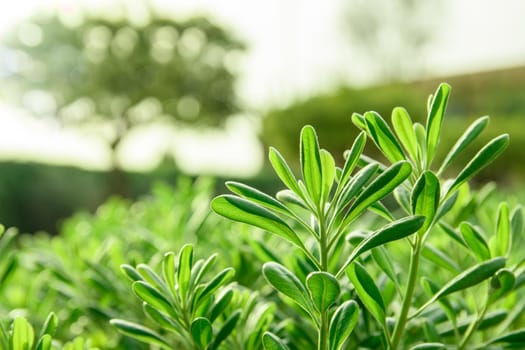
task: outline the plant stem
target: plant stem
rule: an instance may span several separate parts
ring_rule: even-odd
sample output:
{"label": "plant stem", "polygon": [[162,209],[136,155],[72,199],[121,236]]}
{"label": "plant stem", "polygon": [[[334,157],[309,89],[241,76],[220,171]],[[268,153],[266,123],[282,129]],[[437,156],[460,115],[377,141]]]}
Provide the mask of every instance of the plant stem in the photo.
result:
{"label": "plant stem", "polygon": [[485,315],[488,308],[488,302],[485,302],[482,309],[474,323],[470,324],[461,341],[458,347],[458,350],[463,350],[470,339],[481,323]]}
{"label": "plant stem", "polygon": [[[322,271],[328,272],[328,256],[329,252],[328,241],[328,234],[326,226],[325,217],[323,211],[319,209],[319,218],[320,238],[319,242],[320,246],[321,270]],[[329,336],[329,316],[328,311],[321,311],[321,322],[319,331],[318,346],[318,350],[329,350],[329,344],[328,340]]]}
{"label": "plant stem", "polygon": [[396,350],[398,347],[404,332],[408,317],[409,310],[412,303],[413,294],[415,289],[418,273],[422,245],[422,241],[419,236],[416,236],[415,244],[411,256],[409,270],[409,277],[406,292],[404,297],[401,311],[393,333],[390,350]]}
{"label": "plant stem", "polygon": [[319,331],[318,348],[318,350],[328,350],[329,348],[328,338],[329,336],[329,326],[328,313],[329,312],[325,311],[321,313],[321,327]]}

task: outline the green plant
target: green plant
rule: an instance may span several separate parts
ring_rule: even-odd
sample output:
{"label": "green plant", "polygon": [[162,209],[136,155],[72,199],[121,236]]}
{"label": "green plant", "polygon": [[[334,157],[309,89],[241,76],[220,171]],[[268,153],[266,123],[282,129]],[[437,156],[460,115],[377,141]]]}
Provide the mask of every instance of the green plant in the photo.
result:
{"label": "green plant", "polygon": [[[230,182],[226,186],[236,195],[221,195],[212,201],[212,210],[230,219],[246,223],[278,235],[296,247],[308,272],[303,280],[280,263],[268,262],[263,267],[263,274],[270,285],[298,305],[317,331],[317,349],[339,349],[348,344],[390,349],[407,348],[444,348],[454,343],[464,350],[483,323],[487,308],[504,295],[518,287],[514,282],[523,262],[518,262],[507,268],[512,236],[521,234],[521,227],[510,225],[521,217],[521,208],[516,209],[511,219],[507,203],[500,204],[495,239],[490,248],[469,222],[460,224],[461,235],[448,225],[446,217],[458,200],[459,190],[468,186],[467,182],[505,149],[508,143],[508,134],[498,136],[485,145],[452,180],[445,179],[443,173],[456,157],[466,149],[488,124],[488,117],[479,118],[468,128],[437,166],[436,156],[450,87],[443,83],[429,100],[426,124],[413,123],[405,108],[395,108],[392,113],[393,130],[378,113],[353,114],[352,120],[362,131],[347,154],[343,168],[336,167],[332,155],[319,147],[314,129],[309,126],[303,128],[300,139],[302,179],[297,179],[279,152],[271,147],[269,155],[274,170],[287,188],[273,197],[243,184]],[[435,236],[444,234],[438,230],[443,230],[454,239],[453,243],[467,249],[477,260],[463,259],[454,260],[432,243]],[[367,210],[377,213],[388,221],[371,232],[359,233],[349,232]],[[486,301],[479,311],[475,305],[453,305],[446,300],[454,293],[480,295],[486,294]],[[452,338],[440,338],[433,324],[436,311],[449,317],[454,329]],[[361,154],[368,136],[392,165],[387,166]],[[421,271],[433,271],[434,265],[450,267],[458,273],[443,281],[430,274],[421,277]],[[400,261],[390,252],[391,246],[402,252],[408,248],[409,261],[408,272],[403,276],[398,275]],[[263,339],[267,349],[286,349],[285,343],[272,333],[266,333]],[[523,331],[487,342],[521,342]],[[456,317],[458,310],[467,312],[468,327],[459,326]],[[430,296],[425,297],[416,286],[420,276]],[[388,207],[382,202],[391,192],[397,205]],[[356,324],[368,329],[368,333],[358,329],[351,336]],[[386,244],[401,239],[401,245]],[[374,319],[378,327],[368,325]],[[443,310],[434,307],[437,301]],[[363,168],[353,174],[358,165]],[[340,292],[349,289],[351,294]]]}

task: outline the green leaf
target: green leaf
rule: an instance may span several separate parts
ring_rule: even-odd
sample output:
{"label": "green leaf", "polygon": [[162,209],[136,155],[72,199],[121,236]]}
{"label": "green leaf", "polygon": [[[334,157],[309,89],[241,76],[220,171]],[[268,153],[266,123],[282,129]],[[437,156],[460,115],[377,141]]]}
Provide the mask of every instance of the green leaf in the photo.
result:
{"label": "green leaf", "polygon": [[137,270],[130,265],[126,264],[121,264],[120,267],[121,271],[133,282],[143,280],[143,277],[139,274]]}
{"label": "green leaf", "polygon": [[412,168],[408,162],[404,161],[400,161],[387,169],[367,186],[353,202],[343,223],[343,227],[348,225],[367,208],[372,204],[383,198],[391,192],[407,178],[411,174]]}
{"label": "green leaf", "polygon": [[311,199],[318,205],[320,203],[322,188],[322,170],[321,159],[318,141],[314,128],[308,125],[301,130],[301,134],[300,141],[301,139],[300,155],[303,179]]}
{"label": "green leaf", "polygon": [[446,348],[446,346],[444,344],[440,343],[421,343],[409,349],[412,350],[445,350]]}
{"label": "green leaf", "polygon": [[464,241],[470,249],[470,253],[471,251],[479,261],[483,261],[487,260],[491,258],[489,247],[479,228],[473,225],[468,222],[462,222],[460,225],[460,231]]}
{"label": "green leaf", "polygon": [[408,236],[416,232],[423,224],[426,218],[419,216],[415,216],[411,217],[406,217],[391,223],[372,233],[365,239],[354,249],[349,257],[342,266],[336,277],[340,277],[346,268],[358,257],[363,253],[371,249],[385,244]]}
{"label": "green leaf", "polygon": [[144,281],[137,281],[132,284],[132,288],[135,294],[141,299],[153,307],[164,313],[168,315],[174,315],[174,310],[172,306],[166,297],[160,292],[148,283]]}
{"label": "green leaf", "polygon": [[517,205],[519,206],[516,206],[512,213],[511,219],[512,239],[514,241],[518,241],[517,237],[521,237],[523,229],[523,221],[524,223],[522,205]]}
{"label": "green leaf", "polygon": [[330,350],[340,350],[351,333],[358,321],[359,317],[359,309],[356,302],[353,300],[347,300],[336,309],[331,319],[329,329]]}
{"label": "green leaf", "polygon": [[283,266],[274,262],[268,262],[263,265],[263,275],[270,285],[283,294],[291,299],[306,311],[313,315],[313,305],[310,299],[308,292],[305,287],[297,277]]}
{"label": "green leaf", "polygon": [[189,244],[185,244],[180,250],[178,258],[177,277],[179,294],[184,303],[188,296],[188,289],[190,281],[191,275],[191,271],[193,264],[193,246]]}
{"label": "green leaf", "polygon": [[442,174],[443,172],[458,155],[469,145],[470,145],[485,128],[489,121],[488,115],[483,117],[479,118],[470,125],[457,141],[451,149],[445,158],[437,174]]}
{"label": "green leaf", "polygon": [[180,323],[177,323],[177,321],[169,316],[148,304],[143,302],[143,309],[144,313],[148,316],[161,327],[167,330],[178,333],[182,334],[184,331]]}
{"label": "green leaf", "polygon": [[365,113],[365,119],[367,127],[373,140],[388,160],[394,163],[405,159],[402,149],[393,133],[386,122],[384,120],[378,113],[372,111]]}
{"label": "green leaf", "polygon": [[282,190],[278,192],[277,191],[276,197],[278,200],[286,204],[291,204],[296,205],[308,210],[308,207],[304,201],[294,192],[286,189],[287,190]]}
{"label": "green leaf", "polygon": [[425,216],[426,220],[420,230],[423,234],[431,226],[439,206],[440,194],[440,183],[438,178],[430,171],[424,171],[421,175],[414,186],[411,196],[411,208],[413,214]]}
{"label": "green leaf", "polygon": [[384,326],[386,325],[385,307],[381,293],[372,278],[364,268],[363,266],[356,262],[354,262],[346,271],[349,278],[363,304],[367,309],[380,324]]}
{"label": "green leaf", "polygon": [[426,130],[427,152],[427,164],[429,167],[435,155],[441,132],[441,127],[447,104],[451,88],[448,84],[442,83],[438,88],[435,93],[430,106],[431,106],[427,120]]}
{"label": "green leaf", "polygon": [[52,312],[47,316],[47,317],[45,321],[39,334],[39,338],[41,338],[45,335],[47,334],[51,336],[54,336],[58,323],[58,319],[56,315]]}
{"label": "green leaf", "polygon": [[496,241],[495,254],[501,256],[507,256],[509,252],[511,245],[511,226],[509,210],[508,204],[505,201],[499,204],[497,220]]}
{"label": "green leaf", "polygon": [[235,328],[238,322],[241,315],[241,310],[236,310],[224,323],[216,335],[215,338],[209,347],[209,350],[214,350],[218,349],[220,345],[232,332]]}
{"label": "green leaf", "polygon": [[506,269],[501,269],[503,270],[498,271],[491,281],[491,288],[492,286],[489,302],[493,302],[505,295],[509,292],[513,290],[515,285],[516,279],[515,275],[510,270]]}
{"label": "green leaf", "polygon": [[262,338],[262,342],[265,350],[289,350],[289,349],[277,336],[270,332],[265,332]]}
{"label": "green leaf", "polygon": [[483,262],[472,267],[463,272],[452,279],[444,286],[428,301],[415,312],[416,313],[410,317],[414,317],[421,313],[427,307],[440,298],[458,291],[466,289],[478,284],[491,277],[500,269],[504,267],[506,262],[506,259],[502,257],[498,257],[493,259]]}
{"label": "green leaf", "polygon": [[138,324],[118,319],[113,319],[109,322],[118,329],[122,333],[133,338],[138,340],[149,344],[156,345],[164,349],[170,350],[172,348],[163,337],[150,329]]}
{"label": "green leaf", "polygon": [[486,345],[498,343],[520,344],[524,344],[525,342],[525,329],[519,329],[508,333],[504,335],[493,339],[486,343]]}
{"label": "green leaf", "polygon": [[263,206],[267,208],[276,212],[290,216],[290,211],[284,205],[275,199],[268,195],[254,188],[244,184],[232,181],[225,182],[229,190],[243,198]]}
{"label": "green leaf", "polygon": [[[457,327],[457,320],[456,311],[446,297],[444,297],[440,299],[439,298],[438,302],[451,322],[453,327]],[[431,296],[439,291],[439,287],[433,282],[429,279],[425,277],[421,278],[421,283],[424,290]],[[433,341],[436,339],[432,340]]]}
{"label": "green leaf", "polygon": [[356,138],[350,150],[346,154],[346,159],[339,182],[342,189],[344,187],[351,176],[351,174],[355,168],[364,149],[366,142],[366,132],[361,132]]}
{"label": "green leaf", "polygon": [[385,246],[379,246],[372,249],[371,252],[372,256],[380,268],[395,285],[397,290],[401,291],[398,279],[396,275],[392,257],[389,253]]}
{"label": "green leaf", "polygon": [[437,265],[455,273],[461,271],[461,268],[449,257],[445,253],[428,243],[426,243],[422,251],[422,256],[426,258],[427,260],[431,261]]}
{"label": "green leaf", "polygon": [[26,319],[22,317],[16,317],[13,323],[13,327],[11,339],[11,346],[10,350],[27,350],[32,349],[34,343],[34,339],[35,335],[32,327]]}
{"label": "green leaf", "polygon": [[245,199],[229,195],[224,195],[216,197],[212,200],[211,205],[212,209],[218,214],[235,221],[243,222],[263,229],[278,235],[293,243],[300,248],[303,248],[303,244],[295,232],[280,218],[266,209]]}
{"label": "green leaf", "polygon": [[221,294],[221,295],[215,302],[209,313],[209,320],[212,322],[225,311],[227,307],[230,303],[234,295],[233,289],[229,288],[227,290],[222,293]]}
{"label": "green leaf", "polygon": [[210,322],[207,318],[201,317],[197,317],[191,324],[191,334],[193,339],[199,348],[200,349],[206,349],[210,343],[212,339],[213,333],[212,326]]}
{"label": "green leaf", "polygon": [[38,342],[35,348],[35,350],[49,350],[51,349],[52,341],[52,336],[48,334],[46,334],[41,337],[40,337]]}
{"label": "green leaf", "polygon": [[417,162],[417,141],[415,133],[413,127],[413,123],[406,109],[401,107],[395,107],[392,112],[392,124],[397,135],[403,146],[413,160]]}
{"label": "green leaf", "polygon": [[232,279],[235,274],[235,270],[232,268],[227,268],[216,274],[214,278],[205,285],[204,289],[198,294],[197,299],[197,304],[202,301],[208,296],[213,293],[219,288],[227,283]]}
{"label": "green leaf", "polygon": [[335,177],[335,161],[331,154],[327,151],[323,149],[320,150],[322,181],[322,186],[321,197],[323,202],[326,202],[332,188]]}
{"label": "green leaf", "polygon": [[451,238],[455,240],[456,242],[461,244],[462,246],[467,247],[467,245],[458,232],[452,227],[444,222],[439,222],[439,226],[444,232],[446,234]]}
{"label": "green leaf", "polygon": [[460,186],[471,178],[483,168],[499,156],[500,153],[508,146],[509,140],[508,134],[503,134],[493,139],[482,148],[463,169],[453,182],[450,187],[447,194],[451,194]]}
{"label": "green leaf", "polygon": [[280,153],[274,148],[270,146],[269,153],[269,159],[272,166],[274,170],[285,186],[300,196],[301,196],[301,190],[300,190],[296,179],[287,163]]}
{"label": "green leaf", "polygon": [[162,262],[162,269],[163,277],[166,282],[171,293],[174,297],[176,295],[175,280],[176,271],[175,268],[175,255],[173,252],[169,252],[164,255]]}
{"label": "green leaf", "polygon": [[377,163],[369,164],[363,168],[347,183],[343,189],[339,198],[336,205],[339,208],[344,209],[350,202],[363,188],[377,171],[379,165]]}
{"label": "green leaf", "polygon": [[306,279],[306,284],[312,300],[318,311],[323,312],[327,310],[330,306],[334,304],[339,296],[340,290],[339,284],[335,277],[327,272],[316,271],[309,274]]}
{"label": "green leaf", "polygon": [[[418,159],[423,162],[425,163],[420,165],[425,165],[427,157],[426,138],[426,132],[425,128],[422,124],[415,122],[413,125],[414,132],[416,136],[417,143],[418,149]],[[426,165],[425,168],[427,168]]]}
{"label": "green leaf", "polygon": [[358,113],[353,113],[351,117],[351,119],[354,125],[355,125],[360,129],[364,131],[368,131],[366,122],[364,116]]}

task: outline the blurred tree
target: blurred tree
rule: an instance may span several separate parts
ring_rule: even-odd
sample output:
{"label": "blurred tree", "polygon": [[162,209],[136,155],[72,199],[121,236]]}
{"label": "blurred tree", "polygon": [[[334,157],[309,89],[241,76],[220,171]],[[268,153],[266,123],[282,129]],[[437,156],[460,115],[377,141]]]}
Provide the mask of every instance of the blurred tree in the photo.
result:
{"label": "blurred tree", "polygon": [[416,77],[422,73],[424,61],[424,52],[436,32],[435,28],[439,27],[442,19],[440,15],[441,9],[439,0],[424,1],[410,0],[359,0],[349,2],[344,13],[344,23],[352,44],[359,52],[379,81],[392,81],[405,80]]}
{"label": "blurred tree", "polygon": [[[133,128],[152,122],[176,122],[182,125],[198,125],[219,126],[226,118],[240,109],[234,91],[235,63],[245,46],[227,31],[204,18],[195,18],[184,21],[176,21],[147,7],[146,20],[137,22],[128,17],[109,19],[84,14],[83,19],[75,24],[60,14],[42,15],[21,24],[8,36],[0,49],[4,57],[0,75],[3,79],[4,93],[37,115],[55,116],[64,125],[100,127],[112,152],[112,167],[115,173],[122,175],[116,153],[123,140]],[[113,185],[123,182],[121,177]],[[123,189],[112,189],[122,193]]]}

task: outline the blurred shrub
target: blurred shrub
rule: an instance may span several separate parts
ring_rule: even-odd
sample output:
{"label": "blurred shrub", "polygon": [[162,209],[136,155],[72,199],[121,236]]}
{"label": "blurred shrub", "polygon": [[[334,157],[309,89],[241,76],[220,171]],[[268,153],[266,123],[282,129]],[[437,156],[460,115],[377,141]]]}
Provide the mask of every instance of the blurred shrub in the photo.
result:
{"label": "blurred shrub", "polygon": [[[261,137],[263,144],[276,147],[296,168],[300,162],[295,151],[299,141],[297,136],[302,126],[306,124],[313,125],[318,133],[320,141],[332,154],[340,155],[351,145],[351,141],[357,136],[359,130],[351,125],[350,118],[353,112],[362,113],[369,110],[374,110],[390,121],[391,110],[397,106],[405,106],[414,121],[423,122],[427,107],[420,101],[425,101],[437,83],[437,80],[411,83],[396,83],[363,89],[340,87],[333,92],[299,101],[285,108],[269,111],[264,119]],[[525,176],[525,163],[516,161],[525,147],[525,131],[523,127],[523,119],[525,115],[525,99],[522,94],[525,89],[525,67],[500,71],[452,77],[444,79],[454,87],[450,100],[446,118],[447,122],[442,139],[443,144],[452,145],[459,136],[459,130],[463,130],[474,118],[487,114],[491,115],[491,122],[488,129],[472,148],[473,152],[495,135],[505,132],[510,133],[511,141],[509,148],[505,151],[494,166],[487,169],[482,173],[480,179],[496,179],[514,184]],[[379,157],[375,148],[368,145],[365,153],[375,157]]]}

